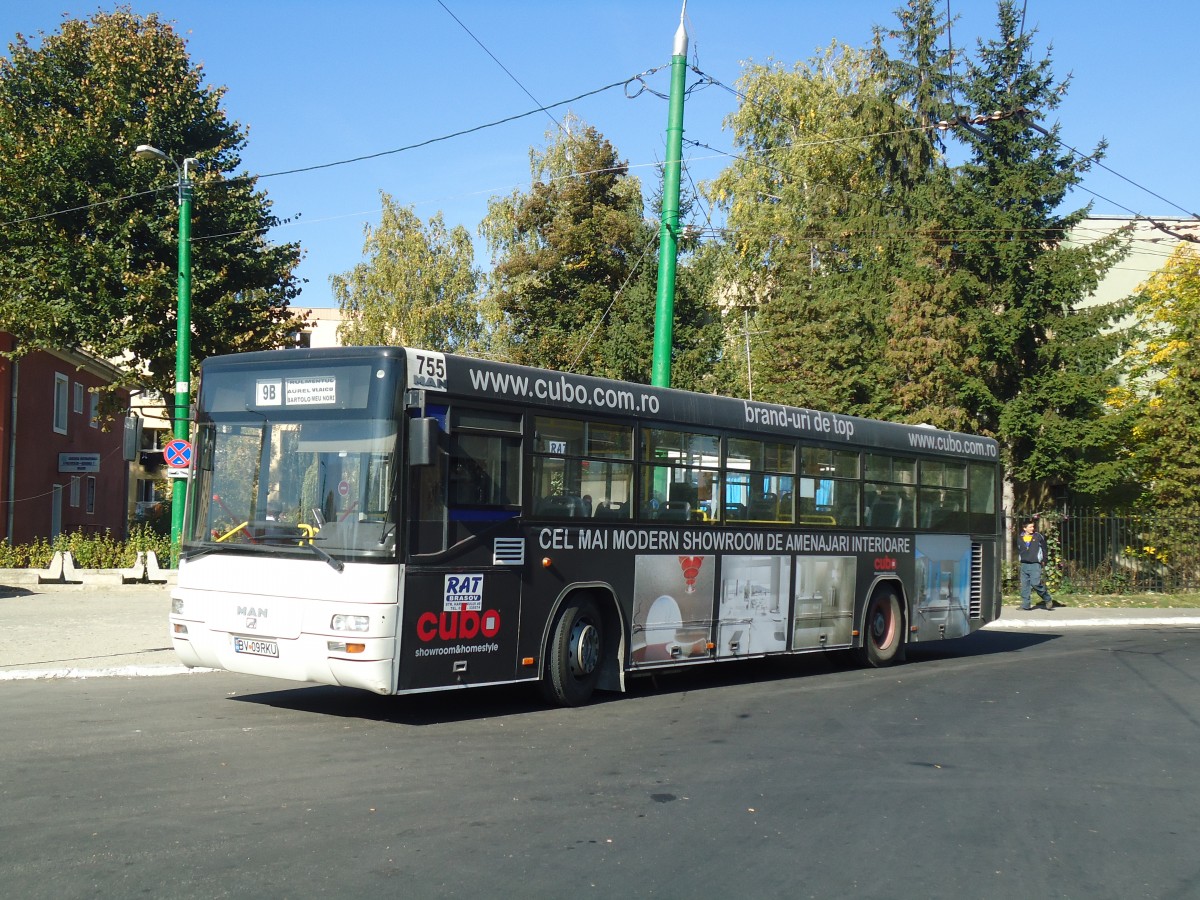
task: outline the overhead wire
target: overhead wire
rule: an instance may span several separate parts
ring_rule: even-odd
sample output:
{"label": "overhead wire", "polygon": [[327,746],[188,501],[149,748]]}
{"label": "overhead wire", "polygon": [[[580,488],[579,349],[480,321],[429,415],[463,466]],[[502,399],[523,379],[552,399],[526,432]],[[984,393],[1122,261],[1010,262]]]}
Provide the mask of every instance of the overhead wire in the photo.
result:
{"label": "overhead wire", "polygon": [[629,78],[614,82],[554,103],[540,106],[531,110],[396,148],[325,163],[245,177],[261,179],[321,170],[380,158],[417,149],[503,125],[594,96],[617,87],[622,87],[667,67],[663,65],[650,69]]}
{"label": "overhead wire", "polygon": [[176,184],[106,199],[82,205],[24,217],[0,223],[0,228],[22,224],[88,210],[127,201],[138,197],[160,193],[167,190],[175,191]]}
{"label": "overhead wire", "polygon": [[[215,181],[194,182],[195,185],[208,189],[225,188],[239,183],[322,170],[371,160],[410,151],[503,125],[585,99],[615,88],[627,86],[667,67],[662,65],[644,71],[638,74],[550,104],[540,105],[534,109],[395,148],[328,162],[265,173],[240,175]],[[70,208],[51,211],[8,221],[0,222],[0,228],[121,202],[147,194],[176,189],[177,183],[167,186]]]}
{"label": "overhead wire", "polygon": [[622,283],[614,293],[608,305],[601,314],[570,365],[570,370],[574,370],[602,324],[645,260],[649,251],[658,241],[659,235],[657,230],[651,228],[651,235],[638,258]]}
{"label": "overhead wire", "polygon": [[[329,162],[253,175],[247,174],[217,181],[196,182],[198,186],[208,189],[227,187],[240,182],[299,174],[352,164],[406,152],[482,131],[545,112],[554,122],[558,122],[548,111],[620,87],[625,87],[626,97],[634,98],[644,91],[663,96],[647,87],[645,78],[663,69],[665,65],[648,69],[638,74],[550,104],[542,104],[509,73],[538,106],[527,111],[398,147]],[[161,187],[77,206],[0,222],[0,228],[21,224],[122,202],[167,190],[175,190],[176,184]],[[1200,215],[1190,211],[1111,168],[1094,157],[1077,150],[1035,123],[1026,120],[1028,124],[1053,138],[1060,146],[1082,159],[1093,163],[1133,186],[1185,213],[1193,219],[1200,219]],[[859,141],[874,137],[886,137],[940,126],[915,126],[911,128],[876,133],[825,139],[756,151],[760,155],[796,148]],[[746,155],[730,152],[693,139],[685,139],[689,145],[711,151],[716,156],[740,160],[753,165],[760,165],[785,177],[790,177],[786,171]],[[702,79],[703,86],[719,87],[747,103],[757,103],[753,99],[696,66],[691,69]],[[1126,212],[1135,218],[1163,228],[1156,220],[1082,185],[1075,187]],[[213,235],[193,236],[194,241],[215,239],[256,232],[261,233],[284,223],[275,225]],[[1023,109],[1002,114],[1001,117],[1030,114],[1030,110]],[[629,86],[637,84],[638,90],[630,95]],[[845,192],[852,195],[883,201],[852,192]],[[572,173],[571,177],[580,177],[591,173]],[[995,118],[995,114],[981,118],[985,120]],[[706,218],[711,222],[711,216],[705,211]],[[939,123],[942,128],[950,123]],[[446,7],[448,13],[453,17],[453,13]]]}
{"label": "overhead wire", "polygon": [[[542,104],[525,86],[466,25],[442,0],[437,0],[438,3],[446,12],[484,51],[534,103]],[[546,109],[547,116],[562,130],[562,123]]]}
{"label": "overhead wire", "polygon": [[[961,116],[957,119],[966,119],[975,124],[981,124],[1001,118],[1020,118],[1029,126],[1052,138],[1061,147],[1081,159],[1094,164],[1131,185],[1193,218],[1200,219],[1200,215],[1172,201],[1106,165],[1094,156],[1082,153],[1028,118],[1034,112],[1022,107],[1002,113],[971,117]],[[692,70],[712,84],[725,90],[747,103],[759,106],[763,105],[741,91],[722,82],[714,76],[697,69]],[[1082,185],[1076,187],[1136,217],[1152,221],[1149,217]],[[864,139],[868,137],[881,137],[905,133],[905,129],[894,132],[849,137],[831,140],[851,141]],[[936,127],[947,128],[959,123],[957,121],[940,123],[936,126],[921,126],[908,131]],[[949,18],[949,0],[947,0],[947,15]],[[787,117],[779,117],[789,121],[794,121]]]}

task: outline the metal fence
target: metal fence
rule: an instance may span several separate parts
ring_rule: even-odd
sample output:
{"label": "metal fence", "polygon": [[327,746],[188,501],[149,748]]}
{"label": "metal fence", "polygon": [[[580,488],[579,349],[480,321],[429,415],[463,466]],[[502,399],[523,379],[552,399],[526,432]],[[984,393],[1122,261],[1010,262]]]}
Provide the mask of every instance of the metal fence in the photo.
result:
{"label": "metal fence", "polygon": [[[1037,514],[1040,531],[1046,536],[1051,556],[1044,574],[1052,592],[1114,594],[1145,592],[1177,593],[1200,590],[1200,517],[1171,515],[1152,512],[1115,513],[1092,510],[1063,510]],[[1015,538],[1027,516],[1007,514],[1007,532],[1011,536],[1005,590],[1016,590]]]}

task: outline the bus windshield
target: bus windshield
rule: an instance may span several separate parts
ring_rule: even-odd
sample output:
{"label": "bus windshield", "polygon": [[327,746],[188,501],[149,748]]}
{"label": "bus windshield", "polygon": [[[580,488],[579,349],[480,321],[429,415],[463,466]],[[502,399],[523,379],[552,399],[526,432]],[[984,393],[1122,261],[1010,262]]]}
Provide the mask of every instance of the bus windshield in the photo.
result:
{"label": "bus windshield", "polygon": [[391,556],[394,549],[395,523],[394,485],[396,426],[392,420],[339,418],[335,412],[318,417],[270,418],[261,415],[220,417],[200,424],[197,431],[194,497],[185,540],[214,550],[225,548],[276,553],[291,548],[303,555],[313,547],[339,557]]}

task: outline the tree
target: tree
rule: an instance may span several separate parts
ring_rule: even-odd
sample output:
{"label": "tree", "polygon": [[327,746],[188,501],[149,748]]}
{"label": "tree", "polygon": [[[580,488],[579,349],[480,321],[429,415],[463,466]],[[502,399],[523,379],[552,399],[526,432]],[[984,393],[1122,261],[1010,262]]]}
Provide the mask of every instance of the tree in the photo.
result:
{"label": "tree", "polygon": [[807,63],[788,69],[774,63],[749,66],[738,83],[744,101],[729,120],[739,158],[709,186],[710,197],[727,211],[729,231],[725,276],[736,288],[735,313],[749,312],[754,397],[853,414],[880,415],[891,407],[882,369],[888,282],[903,237],[904,217],[887,166],[881,166],[877,135],[863,130],[863,120],[895,122],[898,113],[868,55],[836,43]]}
{"label": "tree", "polygon": [[254,178],[236,175],[246,138],[243,127],[227,119],[221,105],[224,89],[204,85],[202,67],[191,65],[183,39],[155,15],[140,16],[123,9],[63,23],[61,29],[34,42],[18,34],[7,59],[0,59],[0,313],[0,328],[16,335],[19,353],[35,348],[77,347],[127,365],[130,383],[142,381],[167,396],[173,392],[176,337],[177,173],[165,165],[131,158],[135,146],[149,142],[179,162],[195,157],[192,235],[192,358],[283,345],[301,324],[289,307],[299,290],[293,271],[301,256],[298,244],[271,245],[263,235],[278,222]]}
{"label": "tree", "polygon": [[973,432],[980,430],[972,401],[973,387],[978,385],[981,363],[967,349],[978,341],[963,313],[962,303],[973,282],[968,273],[955,269],[953,254],[941,228],[926,224],[913,239],[912,256],[897,261],[886,321],[887,334],[884,360],[896,417],[905,421],[928,424],[944,429]]}
{"label": "tree", "polygon": [[1129,381],[1111,394],[1114,406],[1134,419],[1130,459],[1144,486],[1143,499],[1154,509],[1194,516],[1200,515],[1200,255],[1190,245],[1179,244],[1162,270],[1153,274],[1137,293],[1135,312],[1143,339],[1134,344],[1125,357]]}
{"label": "tree", "polygon": [[477,291],[479,277],[473,263],[473,246],[469,233],[460,225],[448,231],[440,212],[424,226],[411,207],[397,206],[390,195],[381,192],[382,214],[378,228],[365,227],[364,256],[368,259],[345,274],[332,276],[331,285],[344,319],[338,333],[344,344],[403,344],[448,352],[479,350],[488,325],[479,305]]}
{"label": "tree", "polygon": [[1088,158],[1077,155],[1058,140],[1059,126],[1045,127],[1039,123],[1060,104],[1069,83],[1054,80],[1050,55],[1036,61],[1031,53],[1034,32],[1024,32],[1012,0],[999,0],[996,38],[979,44],[977,58],[969,63],[962,89],[972,109],[999,112],[985,124],[970,124],[954,131],[966,143],[970,157],[957,171],[949,219],[956,230],[956,266],[972,276],[979,291],[962,313],[972,335],[971,355],[981,360],[982,383],[976,397],[980,430],[1000,436],[1011,478],[1025,489],[1024,503],[1044,503],[1043,487],[1062,494],[1073,484],[1087,483],[1093,491],[1105,489],[1101,475],[1105,452],[1118,440],[1115,420],[1105,416],[1104,398],[1116,379],[1115,361],[1124,337],[1108,328],[1125,310],[1121,304],[1082,306],[1105,272],[1125,251],[1121,235],[1083,247],[1067,244],[1068,232],[1088,213],[1086,208],[1062,212],[1066,196],[1104,150],[1102,141]]}
{"label": "tree", "polygon": [[[908,111],[912,127],[892,132],[887,131],[888,121],[864,122],[868,129],[879,135],[880,164],[903,186],[922,183],[926,174],[944,166],[945,142],[938,124],[956,119],[959,111],[954,101],[957,83],[954,73],[953,54],[949,48],[942,49],[942,42],[948,38],[950,23],[933,0],[907,0],[906,5],[896,10],[898,28],[876,27],[870,55],[873,68],[884,81],[884,93],[896,106]],[[897,50],[889,54],[885,45],[890,40],[897,44]],[[887,106],[876,105],[875,109],[888,110]]]}
{"label": "tree", "polygon": [[609,374],[613,368],[602,349],[606,329],[612,325],[612,306],[628,288],[632,277],[652,264],[655,232],[642,221],[643,198],[638,180],[628,175],[627,164],[619,159],[613,146],[593,127],[569,116],[562,131],[553,133],[544,151],[530,150],[531,190],[490,201],[488,214],[479,229],[488,241],[494,263],[490,294],[504,317],[507,354],[513,362],[597,374]]}
{"label": "tree", "polygon": [[[658,228],[643,218],[643,191],[609,141],[596,129],[569,115],[562,130],[548,135],[547,147],[530,151],[532,189],[492,201],[480,231],[488,241],[494,264],[488,293],[503,319],[497,344],[511,361],[645,383],[649,381],[653,351]],[[713,358],[719,350],[720,330],[709,302],[704,270],[681,267],[677,280],[672,375],[674,387],[710,389]]]}
{"label": "tree", "polygon": [[[945,429],[976,431],[983,429],[976,411],[985,364],[970,351],[978,345],[978,335],[967,311],[980,290],[972,274],[958,265],[955,231],[947,224],[953,217],[946,203],[954,173],[945,163],[944,123],[957,119],[956,92],[958,88],[951,51],[945,48],[950,25],[932,0],[910,0],[896,12],[898,28],[876,28],[871,53],[872,65],[884,83],[883,94],[891,102],[877,107],[889,111],[890,120],[876,123],[876,153],[899,210],[906,237],[897,242],[890,282],[886,287],[889,300],[885,331],[884,370],[895,415],[905,421],[926,423]],[[885,50],[885,40],[896,44],[892,56]]]}

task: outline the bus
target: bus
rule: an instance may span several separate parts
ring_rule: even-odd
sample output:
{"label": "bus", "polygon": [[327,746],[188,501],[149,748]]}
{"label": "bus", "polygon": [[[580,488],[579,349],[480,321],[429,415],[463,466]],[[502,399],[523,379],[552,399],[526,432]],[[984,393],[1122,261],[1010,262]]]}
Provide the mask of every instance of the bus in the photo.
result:
{"label": "bus", "polygon": [[538,683],[551,702],[578,706],[598,691],[623,691],[631,678],[671,668],[781,655],[848,650],[869,667],[901,661],[907,644],[966,636],[1000,615],[1001,478],[997,443],[989,438],[755,401],[648,386],[404,347],[350,347],[257,352],[210,358],[202,365],[189,493],[169,622],[174,647],[184,664],[398,695],[519,682]]}

